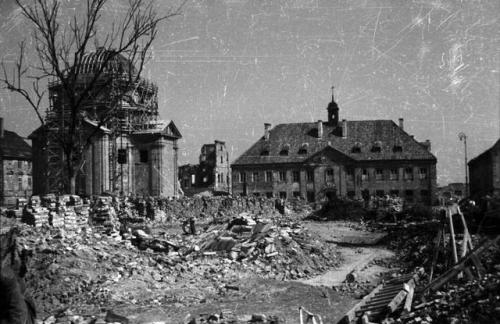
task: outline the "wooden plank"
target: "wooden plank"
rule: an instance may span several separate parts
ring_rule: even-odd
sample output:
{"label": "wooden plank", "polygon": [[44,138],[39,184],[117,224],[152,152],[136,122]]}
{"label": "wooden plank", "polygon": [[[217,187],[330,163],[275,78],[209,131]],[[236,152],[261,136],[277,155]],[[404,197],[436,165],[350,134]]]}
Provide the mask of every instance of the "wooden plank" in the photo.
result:
{"label": "wooden plank", "polygon": [[412,282],[414,283],[409,285],[409,290],[407,295],[405,301],[403,308],[403,314],[407,314],[411,312],[412,303],[413,301],[414,291],[415,285],[413,280]]}
{"label": "wooden plank", "polygon": [[447,212],[448,221],[449,223],[450,233],[451,245],[451,249],[453,257],[454,263],[457,263],[458,261],[457,249],[456,248],[455,233],[453,223],[453,219],[451,209],[450,211],[450,207]]}
{"label": "wooden plank", "polygon": [[337,323],[342,324],[349,324],[357,317],[356,315],[356,311],[361,308],[361,306],[366,304],[366,302],[382,289],[384,285],[380,284],[369,294],[366,296],[357,304],[347,312],[345,316]]}
{"label": "wooden plank", "polygon": [[386,308],[386,312],[389,314],[392,314],[401,304],[405,299],[408,293],[406,290],[401,290],[403,291],[399,292],[387,306]]}
{"label": "wooden plank", "polygon": [[440,242],[441,244],[441,238],[442,238],[444,234],[442,228],[438,230],[437,235],[435,239],[434,250],[432,262],[430,271],[429,280],[430,281],[432,281],[434,270],[434,269],[436,265],[439,252]]}

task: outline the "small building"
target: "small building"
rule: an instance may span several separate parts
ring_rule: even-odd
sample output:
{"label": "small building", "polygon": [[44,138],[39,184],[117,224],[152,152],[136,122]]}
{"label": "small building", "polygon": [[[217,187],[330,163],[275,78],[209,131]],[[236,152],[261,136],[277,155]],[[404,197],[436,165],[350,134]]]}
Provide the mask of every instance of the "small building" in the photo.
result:
{"label": "small building", "polygon": [[500,197],[500,138],[493,146],[468,162],[470,185],[470,196],[474,199],[480,198],[489,195],[497,197]]}
{"label": "small building", "polygon": [[430,205],[435,201],[436,185],[436,158],[430,151],[430,141],[418,142],[404,130],[403,119],[397,124],[390,120],[339,121],[339,108],[333,97],[327,108],[328,116],[327,121],[300,123],[280,124],[271,129],[271,124],[264,124],[264,135],[231,165],[233,194],[288,198],[293,197],[301,197],[311,202],[338,197],[366,199],[372,196],[398,196],[404,198],[406,202]]}
{"label": "small building", "polygon": [[0,191],[0,205],[15,205],[17,198],[29,198],[32,194],[32,154],[30,145],[20,136],[14,132],[5,130],[3,126],[3,118],[0,118],[0,164],[1,168]]}
{"label": "small building", "polygon": [[229,154],[226,148],[225,142],[216,140],[213,144],[206,144],[202,146],[199,158],[199,164],[195,165],[188,164],[179,167],[179,177],[182,189],[185,195],[189,196],[203,191],[222,192],[230,193],[231,184],[231,172],[229,160]]}

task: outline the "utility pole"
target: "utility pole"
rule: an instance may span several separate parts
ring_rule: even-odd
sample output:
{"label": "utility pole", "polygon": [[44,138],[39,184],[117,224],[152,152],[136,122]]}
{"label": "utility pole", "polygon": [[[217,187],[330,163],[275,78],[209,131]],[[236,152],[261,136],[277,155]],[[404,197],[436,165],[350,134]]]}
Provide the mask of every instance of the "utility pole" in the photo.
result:
{"label": "utility pole", "polygon": [[469,197],[469,191],[468,174],[467,155],[467,137],[465,133],[461,132],[458,134],[459,140],[464,142],[464,153],[465,159],[464,157],[465,171],[465,197]]}

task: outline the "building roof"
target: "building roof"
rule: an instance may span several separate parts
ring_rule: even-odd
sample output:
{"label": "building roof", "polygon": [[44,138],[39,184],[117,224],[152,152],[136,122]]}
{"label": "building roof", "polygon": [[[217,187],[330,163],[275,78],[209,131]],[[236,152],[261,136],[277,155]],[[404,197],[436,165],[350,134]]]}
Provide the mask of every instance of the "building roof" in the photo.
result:
{"label": "building roof", "polygon": [[32,153],[31,146],[20,136],[14,132],[10,131],[4,130],[4,137],[0,139],[0,153],[3,158],[11,159],[28,160],[32,160]]}
{"label": "building roof", "polygon": [[500,139],[498,139],[491,147],[472,159],[468,162],[468,165],[474,164],[478,161],[489,155],[491,151],[498,147],[499,151],[500,149]]}
{"label": "building roof", "polygon": [[[342,121],[336,126],[330,125],[326,122],[322,122],[323,138],[318,139],[318,123],[301,123],[279,124],[269,131],[269,140],[261,138],[235,161],[233,165],[289,163],[300,163],[306,161],[315,154],[330,146],[355,161],[384,160],[425,160],[436,161],[435,156],[427,150],[424,144],[418,142],[391,120],[369,120],[365,121],[346,121],[347,127],[347,135],[344,139],[342,135]],[[288,156],[279,155],[281,150],[288,148]],[[380,152],[371,151],[374,146],[380,147]],[[261,156],[262,151],[269,151],[269,156]],[[401,152],[393,151],[396,146],[401,147]],[[359,153],[352,152],[354,147],[359,147]]]}

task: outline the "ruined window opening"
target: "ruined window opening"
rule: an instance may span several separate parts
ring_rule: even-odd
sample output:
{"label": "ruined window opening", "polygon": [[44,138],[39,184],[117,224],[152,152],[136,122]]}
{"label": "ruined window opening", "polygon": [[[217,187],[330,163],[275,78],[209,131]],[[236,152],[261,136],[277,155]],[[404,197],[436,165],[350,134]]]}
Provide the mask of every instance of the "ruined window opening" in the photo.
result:
{"label": "ruined window opening", "polygon": [[259,173],[257,172],[253,172],[252,177],[252,182],[259,182]]}
{"label": "ruined window opening", "polygon": [[381,151],[381,147],[379,146],[374,146],[371,148],[371,152],[378,153],[382,152]]}
{"label": "ruined window opening", "polygon": [[268,182],[272,182],[273,180],[273,175],[272,171],[267,171],[265,174],[265,181]]}
{"label": "ruined window opening", "polygon": [[285,192],[280,192],[279,195],[281,199],[286,199],[287,197],[287,193]]}
{"label": "ruined window opening", "polygon": [[367,169],[363,169],[362,172],[361,178],[363,182],[364,181],[368,180],[368,171]]}
{"label": "ruined window opening", "polygon": [[381,197],[383,197],[385,194],[384,190],[376,190],[376,196]]}
{"label": "ruined window opening", "polygon": [[383,170],[381,169],[376,169],[375,175],[375,179],[378,180],[383,180]]}
{"label": "ruined window opening", "polygon": [[399,190],[390,190],[390,194],[391,196],[395,196],[398,197],[399,195]]}
{"label": "ruined window opening", "polygon": [[355,196],[355,191],[348,191],[347,193],[347,197],[351,199],[353,199]]}
{"label": "ruined window opening", "polygon": [[361,153],[361,148],[356,146],[352,148],[352,153]]}
{"label": "ruined window opening", "polygon": [[303,143],[300,148],[298,152],[299,155],[303,155],[307,154],[308,150],[308,143]]}
{"label": "ruined window opening", "polygon": [[413,169],[410,167],[406,168],[405,167],[404,174],[404,179],[407,180],[413,180]]}
{"label": "ruined window opening", "polygon": [[223,156],[220,156],[220,163],[223,163]]}
{"label": "ruined window opening", "polygon": [[290,146],[289,144],[285,144],[282,148],[279,154],[282,156],[287,156],[289,154]]}
{"label": "ruined window opening", "polygon": [[326,176],[326,182],[333,182],[334,180],[334,173],[333,169],[327,169],[325,174]]}
{"label": "ruined window opening", "polygon": [[262,150],[260,155],[263,156],[269,156],[270,153],[269,150]]}
{"label": "ruined window opening", "polygon": [[147,163],[148,161],[148,151],[146,150],[140,150],[140,162],[143,163]]}
{"label": "ruined window opening", "polygon": [[127,162],[127,154],[126,149],[118,149],[118,163],[121,164],[126,164]]}
{"label": "ruined window opening", "polygon": [[398,145],[395,145],[393,148],[393,152],[398,153],[398,152],[402,152],[403,151],[402,146]]}
{"label": "ruined window opening", "polygon": [[244,172],[240,172],[239,175],[239,182],[241,183],[246,182],[246,174]]}
{"label": "ruined window opening", "polygon": [[348,168],[346,172],[348,182],[349,181],[354,181],[354,169],[350,168]]}
{"label": "ruined window opening", "polygon": [[398,169],[396,168],[394,168],[390,170],[390,180],[398,180],[399,176]]}
{"label": "ruined window opening", "polygon": [[273,198],[273,192],[266,192],[266,197],[269,198]]}
{"label": "ruined window opening", "polygon": [[314,170],[307,170],[306,177],[307,175],[307,181],[309,182],[313,182],[314,180]]}
{"label": "ruined window opening", "polygon": [[298,171],[294,171],[292,172],[293,182],[299,182],[300,180],[300,172]]}
{"label": "ruined window opening", "polygon": [[279,179],[281,182],[285,182],[286,180],[286,171],[280,171],[279,174]]}
{"label": "ruined window opening", "polygon": [[294,191],[293,193],[293,197],[296,198],[300,198],[301,197],[300,192],[301,191]]}
{"label": "ruined window opening", "polygon": [[423,180],[426,179],[427,179],[427,169],[425,168],[420,168],[419,171],[419,179]]}

